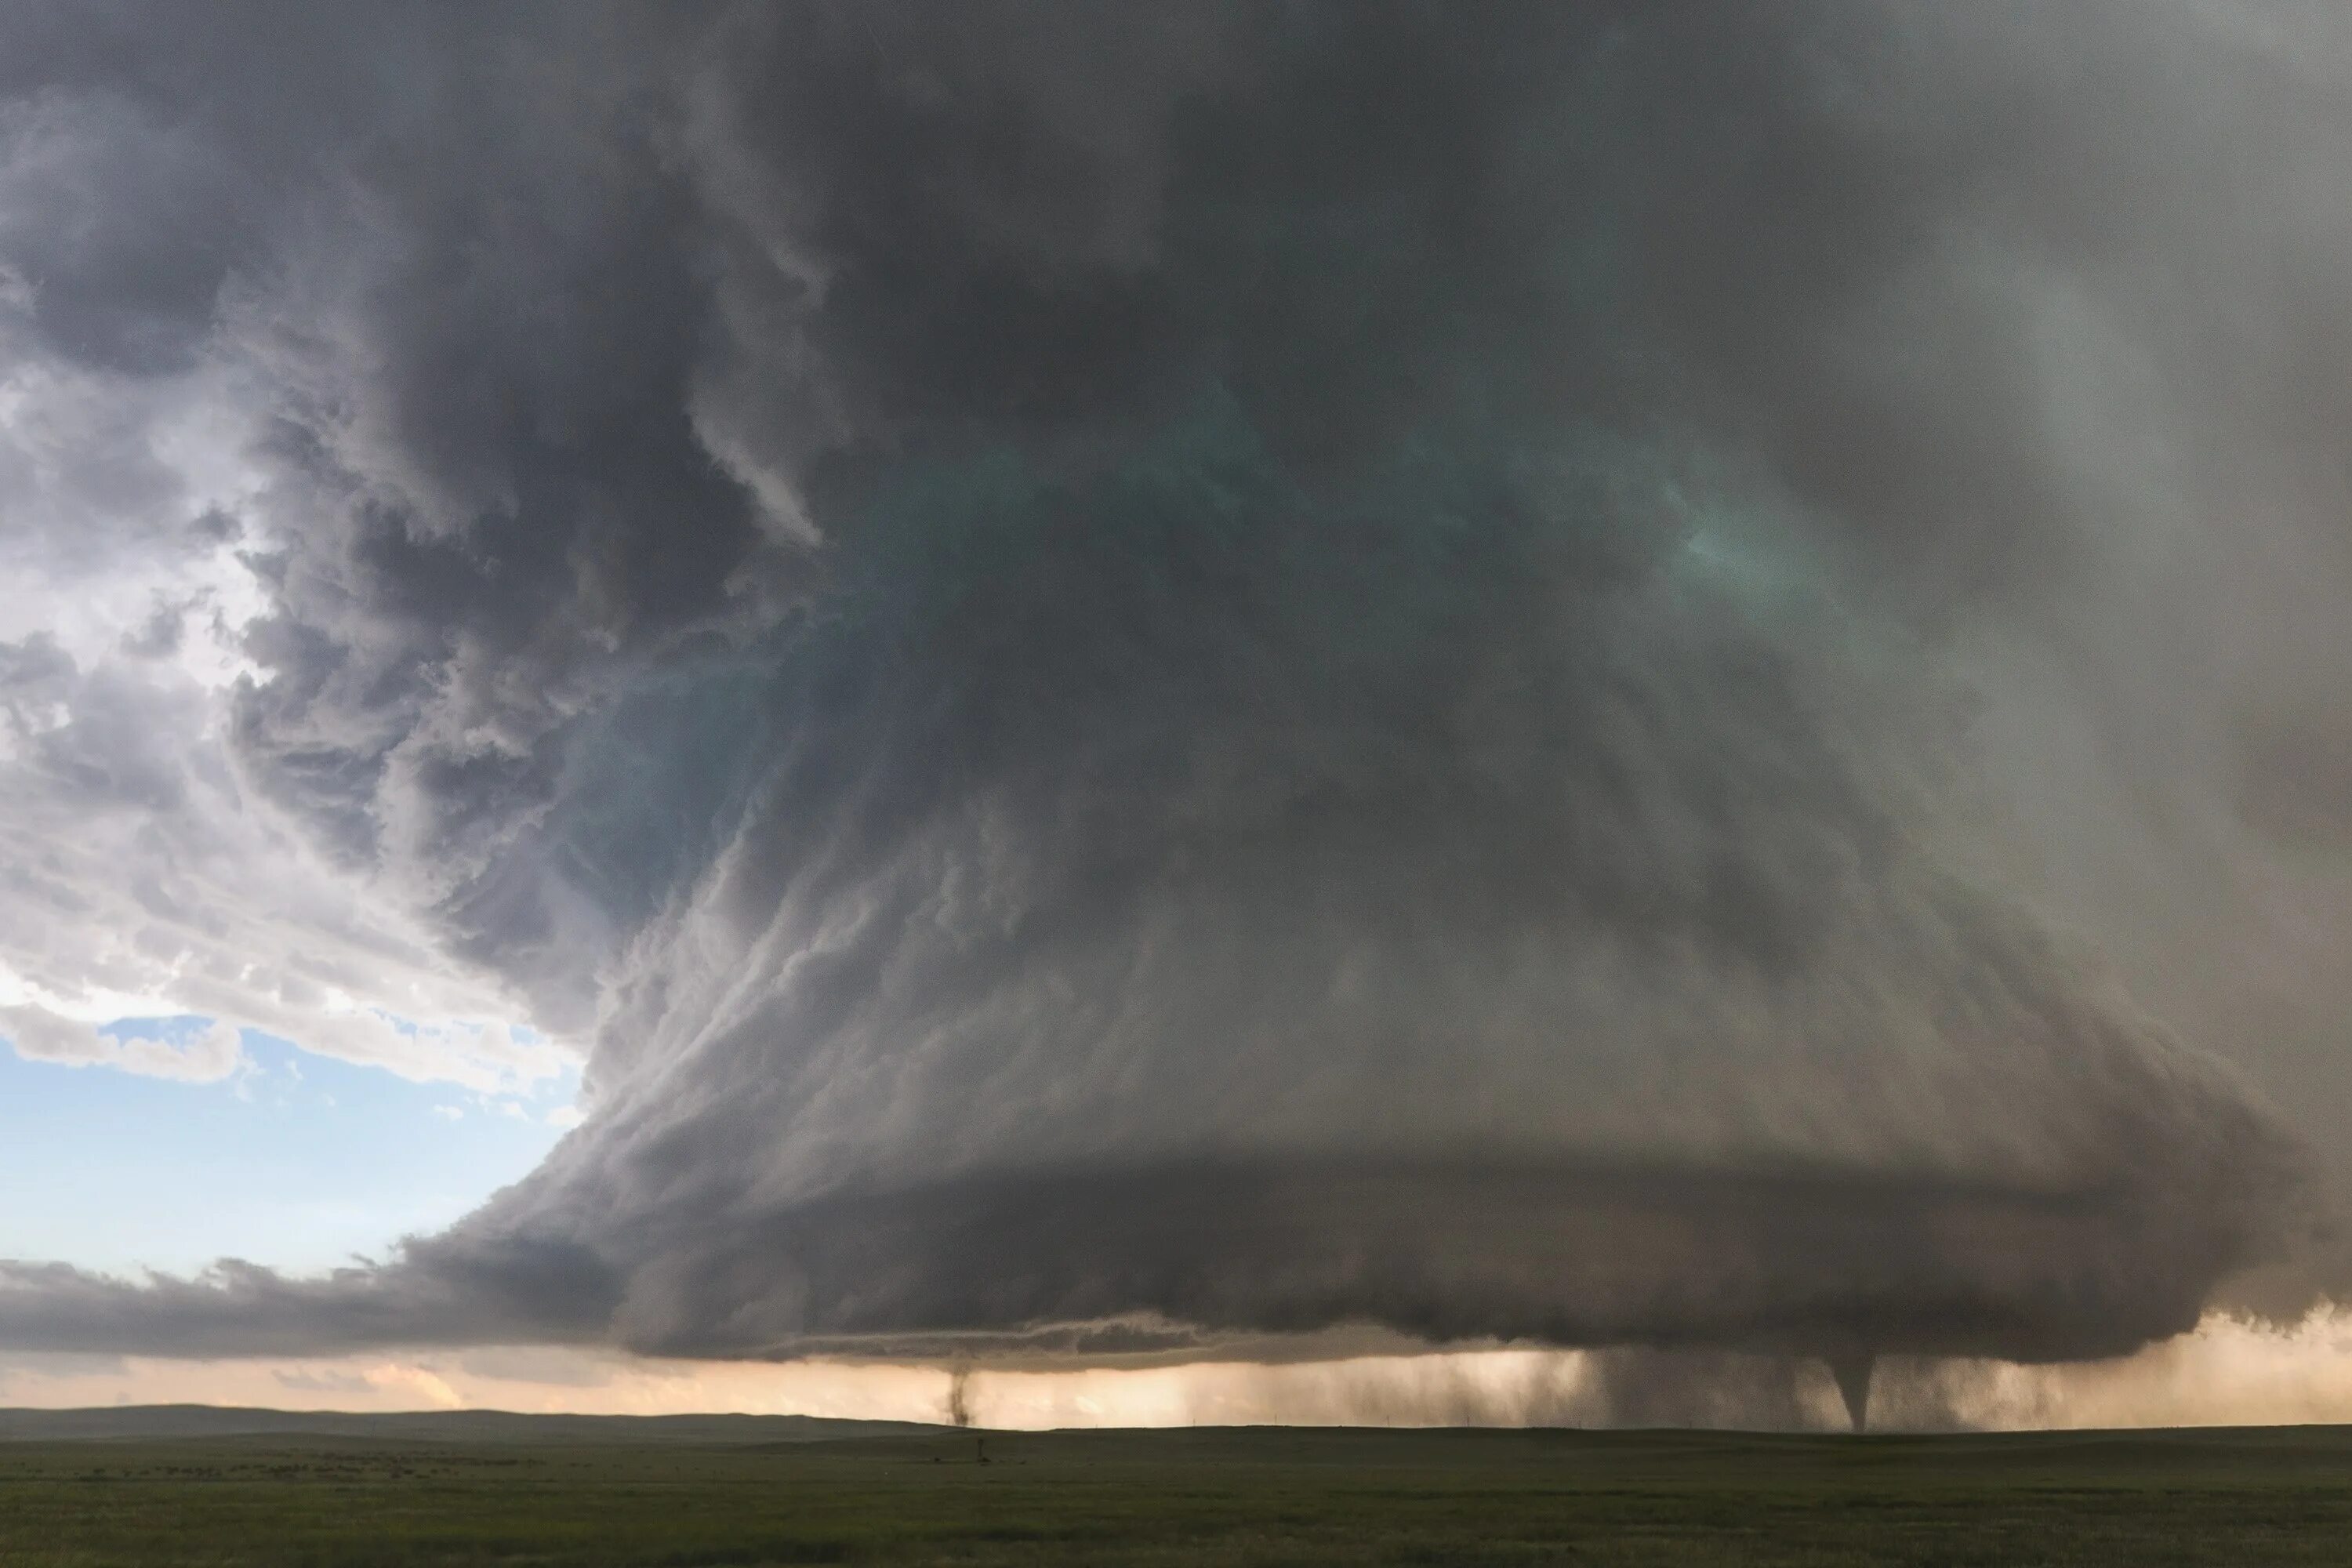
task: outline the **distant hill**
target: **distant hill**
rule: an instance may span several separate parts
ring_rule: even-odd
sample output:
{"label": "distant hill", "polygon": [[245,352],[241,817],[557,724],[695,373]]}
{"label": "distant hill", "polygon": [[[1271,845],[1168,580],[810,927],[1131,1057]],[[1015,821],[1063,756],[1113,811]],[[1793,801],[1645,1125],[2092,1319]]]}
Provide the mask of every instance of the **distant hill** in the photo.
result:
{"label": "distant hill", "polygon": [[795,1415],[704,1415],[639,1416],[522,1414],[490,1410],[375,1414],[291,1411],[180,1405],[67,1409],[0,1408],[0,1441],[160,1439],[258,1436],[382,1439],[439,1443],[758,1445],[935,1434],[949,1429],[926,1424],[836,1419]]}

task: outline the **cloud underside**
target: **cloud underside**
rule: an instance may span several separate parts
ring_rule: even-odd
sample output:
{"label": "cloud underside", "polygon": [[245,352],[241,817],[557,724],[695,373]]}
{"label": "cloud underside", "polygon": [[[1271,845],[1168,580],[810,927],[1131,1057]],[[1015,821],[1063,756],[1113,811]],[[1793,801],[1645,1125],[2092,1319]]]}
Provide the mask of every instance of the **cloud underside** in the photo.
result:
{"label": "cloud underside", "polygon": [[1294,1163],[1199,1164],[967,1179],[908,1191],[844,1194],[763,1216],[739,1215],[654,1239],[619,1268],[583,1243],[466,1232],[411,1244],[398,1263],[306,1281],[234,1265],[198,1279],[131,1286],[65,1269],[11,1267],[0,1289],[0,1334],[26,1349],[142,1352],[161,1342],[192,1355],[321,1354],[388,1344],[603,1342],[667,1356],[783,1359],[822,1355],[1046,1365],[1119,1364],[1247,1351],[1275,1359],[1380,1344],[1508,1341],[1566,1345],[1709,1346],[1805,1357],[1885,1353],[2043,1361],[2110,1357],[2195,1326],[2207,1279],[2241,1260],[2242,1237],[2187,1218],[2145,1193],[2035,1193],[1850,1174]]}
{"label": "cloud underside", "polygon": [[2348,1180],[2309,1136],[2350,1110],[2352,821],[2331,794],[2352,731],[2342,433],[2317,414],[2352,392],[2341,246],[2345,23],[2249,2],[1990,14],[1872,5],[611,6],[322,20],[293,6],[26,16],[0,24],[0,344],[23,363],[0,406],[0,504],[25,519],[0,659],[1,976],[32,1000],[0,1016],[22,1052],[217,1077],[233,1035],[170,1055],[89,1027],[110,996],[139,995],[418,1077],[512,1088],[584,1051],[587,1118],[531,1176],[384,1263],[301,1280],[245,1265],[135,1284],[30,1261],[0,1271],[0,1342],[54,1351],[314,1353],[373,1344],[606,1343],[669,1355],[1175,1358],[1320,1334],[2047,1360],[2112,1355],[2185,1329],[2247,1269],[2289,1262],[2306,1294],[2348,1277],[2320,1222]]}

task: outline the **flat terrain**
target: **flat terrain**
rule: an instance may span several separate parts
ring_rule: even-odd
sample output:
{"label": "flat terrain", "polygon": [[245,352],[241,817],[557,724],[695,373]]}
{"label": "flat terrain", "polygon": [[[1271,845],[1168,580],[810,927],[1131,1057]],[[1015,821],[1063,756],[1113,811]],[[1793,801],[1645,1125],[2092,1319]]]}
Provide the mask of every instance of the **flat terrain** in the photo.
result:
{"label": "flat terrain", "polygon": [[1822,1438],[1712,1434],[1252,1429],[987,1435],[984,1465],[969,1433],[866,1436],[848,1424],[596,1425],[542,1428],[512,1416],[468,1425],[418,1417],[415,1436],[384,1436],[370,1419],[344,1419],[342,1432],[0,1440],[0,1563],[11,1568],[87,1568],[120,1564],[744,1564],[832,1563],[1021,1564],[1437,1563],[1723,1564],[2150,1565],[2352,1563],[2352,1428],[2306,1428],[2116,1434]]}

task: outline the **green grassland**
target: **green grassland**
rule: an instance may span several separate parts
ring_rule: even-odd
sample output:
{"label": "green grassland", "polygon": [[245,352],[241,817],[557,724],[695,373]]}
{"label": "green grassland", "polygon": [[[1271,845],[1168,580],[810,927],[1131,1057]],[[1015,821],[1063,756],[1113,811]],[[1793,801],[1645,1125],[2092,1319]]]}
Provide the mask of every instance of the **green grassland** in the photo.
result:
{"label": "green grassland", "polygon": [[1456,1563],[1936,1565],[2352,1563],[2352,1429],[2314,1428],[2079,1435],[1812,1437],[1707,1434],[1253,1429],[987,1435],[940,1431],[868,1436],[845,1424],[816,1424],[768,1441],[760,1428],[571,1428],[553,1439],[510,1417],[507,1427],[383,1436],[362,1422],[341,1432],[0,1440],[0,1563],[10,1568],[110,1568],[118,1564],[767,1564],[771,1563],[1173,1564]]}

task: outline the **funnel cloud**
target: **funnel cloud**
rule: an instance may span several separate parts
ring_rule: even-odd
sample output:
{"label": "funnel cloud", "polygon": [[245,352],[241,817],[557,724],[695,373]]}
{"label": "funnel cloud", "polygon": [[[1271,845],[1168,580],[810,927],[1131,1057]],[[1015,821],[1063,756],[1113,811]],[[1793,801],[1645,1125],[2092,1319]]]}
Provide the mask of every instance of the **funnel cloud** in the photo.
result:
{"label": "funnel cloud", "polygon": [[[587,1343],[691,1357],[909,1356],[969,1368],[1500,1342],[1801,1357],[1825,1366],[1860,1427],[1877,1356],[2102,1359],[2190,1330],[2217,1300],[2303,1305],[2347,1278],[2334,1243],[2352,907],[2346,772],[2352,276],[2341,269],[2352,24],[2321,5],[810,4],[781,6],[46,7],[0,21],[0,331],[43,387],[92,379],[214,420],[251,478],[239,516],[26,538],[39,559],[231,548],[253,588],[216,728],[236,797],[584,1063],[588,1116],[538,1169],[449,1230],[325,1277],[250,1267],[133,1283],[35,1259],[0,1265],[0,1344],[35,1351],[317,1355],[373,1344]],[[194,815],[130,766],[139,727],[33,721],[101,674],[38,636],[0,646],[0,700],[45,802],[103,778],[147,792],[106,809]]]}

